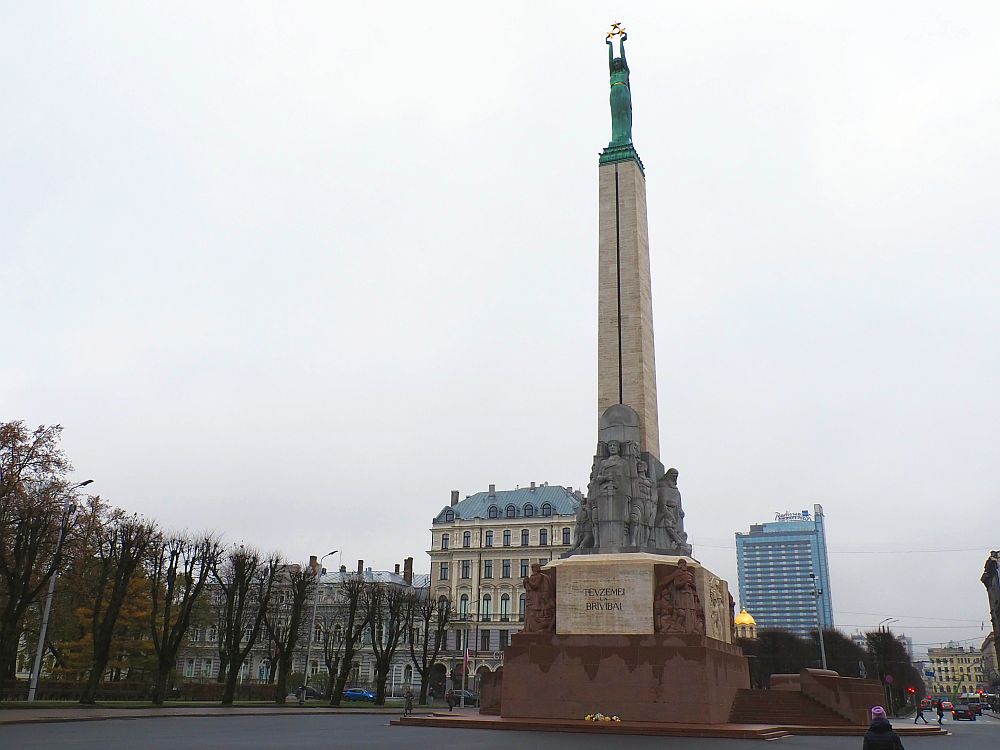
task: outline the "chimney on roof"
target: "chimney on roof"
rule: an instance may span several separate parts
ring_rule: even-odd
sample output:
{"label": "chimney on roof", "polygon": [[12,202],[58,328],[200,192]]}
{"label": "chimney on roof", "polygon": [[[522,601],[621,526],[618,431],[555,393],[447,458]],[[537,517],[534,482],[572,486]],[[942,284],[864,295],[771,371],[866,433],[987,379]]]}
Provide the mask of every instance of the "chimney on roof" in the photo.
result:
{"label": "chimney on roof", "polygon": [[346,573],[346,566],[344,565],[340,565],[340,569],[339,569],[341,573]]}
{"label": "chimney on roof", "polygon": [[362,560],[358,560],[357,571],[358,574],[362,574],[364,571],[364,561]]}
{"label": "chimney on roof", "polygon": [[314,574],[318,572],[319,564],[317,556],[313,555],[310,555],[309,562],[309,567],[314,573]]}
{"label": "chimney on roof", "polygon": [[567,489],[568,494],[572,494],[573,492],[573,488],[572,486],[568,486]]}
{"label": "chimney on roof", "polygon": [[536,484],[533,480],[530,484],[530,491],[534,492],[536,488]]}
{"label": "chimney on roof", "polygon": [[452,508],[457,505],[459,501],[459,490],[451,490],[451,497],[450,504]]}
{"label": "chimney on roof", "polygon": [[400,566],[397,562],[394,567],[394,573],[398,575],[400,572]]}
{"label": "chimney on roof", "polygon": [[490,483],[492,484],[489,484],[489,493],[488,493],[490,497],[494,497],[496,493],[496,491],[495,484]]}
{"label": "chimney on roof", "polygon": [[404,560],[403,576],[404,582],[408,585],[412,585],[413,579],[413,557],[409,557]]}

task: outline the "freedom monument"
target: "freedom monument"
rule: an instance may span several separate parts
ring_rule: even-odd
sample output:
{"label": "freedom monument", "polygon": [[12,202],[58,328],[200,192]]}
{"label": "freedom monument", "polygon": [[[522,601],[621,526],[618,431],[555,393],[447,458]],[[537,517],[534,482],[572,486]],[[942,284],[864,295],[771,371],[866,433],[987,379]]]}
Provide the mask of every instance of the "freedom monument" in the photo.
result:
{"label": "freedom monument", "polygon": [[726,723],[737,691],[750,687],[747,661],[733,641],[734,604],[726,582],[696,562],[687,537],[676,469],[665,469],[660,454],[644,166],[632,142],[632,106],[624,29],[616,23],[607,37],[612,137],[599,158],[598,258],[599,262],[597,444],[586,497],[580,494],[575,545],[560,559],[534,568],[526,580],[526,623],[505,651],[499,710],[503,717],[578,719],[596,711],[636,721]]}

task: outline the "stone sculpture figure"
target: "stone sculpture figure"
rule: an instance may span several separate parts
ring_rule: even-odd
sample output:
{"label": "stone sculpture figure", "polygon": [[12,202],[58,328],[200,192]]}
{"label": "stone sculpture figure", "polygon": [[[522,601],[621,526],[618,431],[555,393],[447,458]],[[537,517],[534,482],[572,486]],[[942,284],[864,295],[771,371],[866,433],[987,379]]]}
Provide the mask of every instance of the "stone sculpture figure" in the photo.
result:
{"label": "stone sculpture figure", "polygon": [[595,547],[595,526],[592,516],[592,510],[588,501],[579,491],[573,493],[577,500],[578,504],[576,515],[576,540],[574,545],[568,552],[573,552],[579,549],[587,549]]}
{"label": "stone sculpture figure", "polygon": [[669,468],[659,482],[657,489],[658,500],[656,517],[654,521],[654,532],[657,547],[663,549],[674,549],[684,554],[690,554],[692,548],[687,543],[687,536],[683,530],[683,511],[681,505],[681,496],[677,486],[678,471],[674,468]]}
{"label": "stone sculpture figure", "polygon": [[713,576],[710,581],[709,586],[709,594],[710,602],[709,606],[712,629],[711,636],[720,640],[724,640],[724,610],[722,586],[721,578]]}
{"label": "stone sculpture figure", "polygon": [[659,582],[654,599],[654,631],[660,633],[706,634],[705,619],[693,572],[688,566],[686,560],[680,559],[675,570]]}
{"label": "stone sculpture figure", "polygon": [[530,633],[538,633],[555,632],[555,587],[551,577],[544,573],[538,563],[533,563],[531,567],[531,574],[523,579],[523,584],[526,592],[525,611],[525,625],[522,631]]}
{"label": "stone sculpture figure", "polygon": [[648,475],[648,465],[643,461],[638,461],[634,497],[631,504],[629,515],[629,541],[632,546],[643,547],[649,546],[651,542],[650,533],[655,511],[655,503],[653,497],[653,484]]}
{"label": "stone sculpture figure", "polygon": [[620,146],[632,144],[632,108],[629,79],[629,70],[626,59],[624,43],[628,36],[622,29],[618,29],[621,57],[615,57],[612,38],[616,33],[609,34],[607,40],[609,60],[610,86],[610,103],[612,118],[612,138],[609,146]]}

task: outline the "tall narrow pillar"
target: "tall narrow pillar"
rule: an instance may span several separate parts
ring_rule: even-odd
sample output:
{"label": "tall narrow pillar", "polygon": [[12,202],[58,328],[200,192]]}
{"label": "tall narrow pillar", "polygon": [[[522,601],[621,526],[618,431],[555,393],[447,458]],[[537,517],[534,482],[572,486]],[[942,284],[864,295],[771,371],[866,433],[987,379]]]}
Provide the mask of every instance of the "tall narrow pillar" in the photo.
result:
{"label": "tall narrow pillar", "polygon": [[610,406],[620,403],[632,407],[640,417],[640,448],[659,457],[658,420],[645,181],[643,169],[632,149],[623,160],[600,164],[599,170],[599,293],[598,370],[598,417]]}

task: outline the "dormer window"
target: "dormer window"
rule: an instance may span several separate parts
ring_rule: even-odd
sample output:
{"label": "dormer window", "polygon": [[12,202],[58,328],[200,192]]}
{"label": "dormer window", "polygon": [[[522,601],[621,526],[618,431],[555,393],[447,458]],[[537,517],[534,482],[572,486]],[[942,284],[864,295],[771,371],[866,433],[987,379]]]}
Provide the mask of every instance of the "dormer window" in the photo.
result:
{"label": "dormer window", "polygon": [[542,517],[550,517],[552,514],[552,506],[548,503],[542,504]]}
{"label": "dormer window", "polygon": [[515,505],[511,504],[506,507],[505,513],[507,518],[512,518],[516,517],[516,510]]}
{"label": "dormer window", "polygon": [[455,515],[454,511],[450,509],[446,511],[444,518],[445,522],[453,522],[455,519]]}
{"label": "dormer window", "polygon": [[535,513],[534,507],[530,504],[526,504],[524,508],[524,517],[534,517]]}
{"label": "dormer window", "polygon": [[499,510],[497,506],[494,505],[489,507],[488,512],[488,518],[495,519],[499,517]]}

